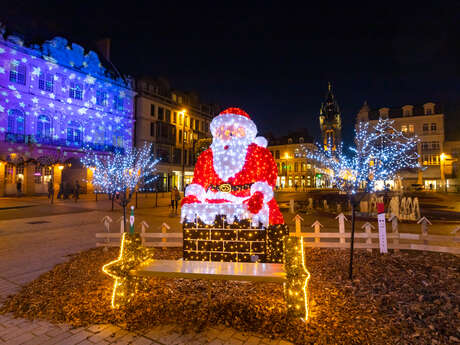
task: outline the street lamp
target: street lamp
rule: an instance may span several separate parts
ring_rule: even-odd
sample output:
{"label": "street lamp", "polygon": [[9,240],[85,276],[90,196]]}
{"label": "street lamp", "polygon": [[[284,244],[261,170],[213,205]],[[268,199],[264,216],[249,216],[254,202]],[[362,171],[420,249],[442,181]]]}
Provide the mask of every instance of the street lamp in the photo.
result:
{"label": "street lamp", "polygon": [[447,188],[445,176],[444,167],[444,162],[446,157],[445,153],[441,153],[440,158],[440,169],[441,179],[441,183],[444,188],[445,192],[447,192]]}
{"label": "street lamp", "polygon": [[182,119],[182,148],[181,152],[182,166],[182,179],[181,188],[185,193],[185,156],[184,152],[185,148],[185,113],[188,111],[185,109],[178,113],[181,115]]}

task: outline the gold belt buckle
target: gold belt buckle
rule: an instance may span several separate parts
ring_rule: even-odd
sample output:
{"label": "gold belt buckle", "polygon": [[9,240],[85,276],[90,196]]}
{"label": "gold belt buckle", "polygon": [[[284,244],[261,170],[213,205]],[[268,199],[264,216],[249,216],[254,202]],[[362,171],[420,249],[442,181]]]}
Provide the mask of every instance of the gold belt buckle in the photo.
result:
{"label": "gold belt buckle", "polygon": [[219,185],[219,190],[222,192],[227,192],[227,193],[231,192],[231,188],[232,189],[230,184],[227,183]]}

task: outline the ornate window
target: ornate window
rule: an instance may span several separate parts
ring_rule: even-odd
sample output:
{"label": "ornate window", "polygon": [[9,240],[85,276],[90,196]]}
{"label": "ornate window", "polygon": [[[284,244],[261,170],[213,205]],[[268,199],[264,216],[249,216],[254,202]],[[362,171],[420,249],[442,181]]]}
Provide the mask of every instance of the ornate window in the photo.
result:
{"label": "ornate window", "polygon": [[83,85],[75,82],[71,82],[70,84],[69,95],[70,98],[82,100],[83,98]]}
{"label": "ornate window", "polygon": [[122,97],[119,95],[115,95],[114,98],[114,104],[113,102],[114,107],[113,108],[118,111],[123,111],[124,107],[124,102],[123,97]]}
{"label": "ornate window", "polygon": [[52,74],[51,74],[40,72],[39,79],[39,89],[50,92],[53,92],[54,79],[54,75]]}
{"label": "ornate window", "polygon": [[17,141],[21,142],[24,140],[25,130],[25,117],[23,112],[17,109],[10,109],[8,112],[7,135],[13,136],[11,139],[16,142]]}
{"label": "ornate window", "polygon": [[67,129],[67,145],[80,147],[82,144],[82,128],[80,124],[78,122],[74,121],[69,121]]}
{"label": "ornate window", "polygon": [[96,104],[102,106],[107,106],[108,104],[108,95],[106,91],[101,90],[97,90],[96,95]]}
{"label": "ornate window", "polygon": [[10,71],[9,80],[12,82],[24,85],[26,84],[26,74],[27,68],[25,63],[22,63],[16,60],[10,62]]}
{"label": "ornate window", "polygon": [[50,140],[51,138],[51,122],[49,117],[45,115],[41,115],[38,117],[37,124],[37,130],[36,135],[38,140],[41,141],[46,140]]}

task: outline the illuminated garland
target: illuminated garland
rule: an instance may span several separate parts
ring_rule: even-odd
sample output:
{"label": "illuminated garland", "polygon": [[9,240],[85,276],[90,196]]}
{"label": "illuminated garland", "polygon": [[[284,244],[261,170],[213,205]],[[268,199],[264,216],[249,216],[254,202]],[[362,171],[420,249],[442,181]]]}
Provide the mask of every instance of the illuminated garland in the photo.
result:
{"label": "illuminated garland", "polygon": [[310,278],[310,274],[305,265],[304,241],[304,237],[297,238],[299,237],[285,236],[284,263],[286,274],[286,282],[284,285],[285,295],[288,311],[288,316],[295,318],[300,317],[303,321],[307,321],[309,316],[308,295],[308,282]]}

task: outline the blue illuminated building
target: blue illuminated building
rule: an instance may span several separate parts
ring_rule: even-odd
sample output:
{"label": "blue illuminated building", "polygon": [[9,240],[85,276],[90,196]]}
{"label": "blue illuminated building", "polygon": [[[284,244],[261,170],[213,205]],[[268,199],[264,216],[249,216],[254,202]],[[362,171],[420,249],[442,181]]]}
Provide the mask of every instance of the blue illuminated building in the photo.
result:
{"label": "blue illuminated building", "polygon": [[57,37],[40,45],[24,45],[22,40],[16,36],[5,36],[5,29],[0,29],[0,195],[17,194],[18,180],[21,185],[21,192],[27,194],[47,193],[48,181],[52,180],[57,191],[62,179],[70,190],[78,179],[83,190],[91,191],[91,171],[82,168],[79,161],[85,147],[104,153],[122,151],[133,144],[133,133],[134,119],[133,115],[134,93],[131,80],[118,74],[107,61],[93,51],[85,51],[84,48],[61,37]]}

